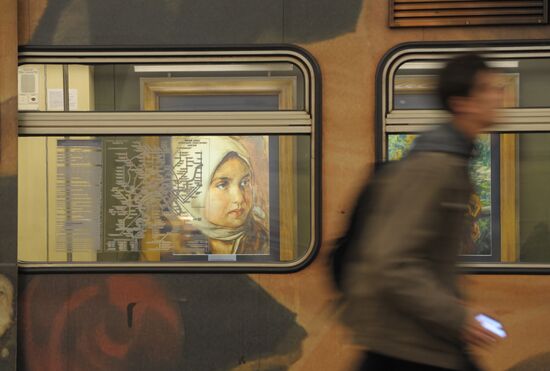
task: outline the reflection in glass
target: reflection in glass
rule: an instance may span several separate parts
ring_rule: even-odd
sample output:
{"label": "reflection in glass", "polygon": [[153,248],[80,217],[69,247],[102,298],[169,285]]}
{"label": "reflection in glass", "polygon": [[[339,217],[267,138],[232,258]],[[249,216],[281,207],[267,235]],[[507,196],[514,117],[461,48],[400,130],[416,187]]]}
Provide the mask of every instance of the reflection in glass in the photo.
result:
{"label": "reflection in glass", "polygon": [[19,66],[19,109],[23,111],[73,111],[134,112],[148,110],[179,111],[240,111],[305,110],[305,85],[304,76],[298,66],[287,62],[274,62],[272,63],[222,63],[165,65],[123,64],[27,64]]}
{"label": "reflection in glass", "polygon": [[[489,65],[498,73],[499,84],[502,89],[502,107],[550,107],[550,100],[545,93],[550,69],[550,59],[522,59],[520,60],[498,61],[489,61]],[[444,64],[440,62],[425,61],[421,62],[408,62],[401,65],[397,71],[393,83],[393,109],[412,110],[421,110],[442,109],[442,105],[437,95],[437,77]]]}
{"label": "reflection in glass", "polygon": [[519,259],[522,262],[550,263],[550,156],[550,133],[530,133],[528,134],[517,134],[518,156],[518,191],[517,195],[519,206],[519,240],[520,244]]}
{"label": "reflection in glass", "polygon": [[[42,210],[23,203],[20,210],[23,220],[20,224],[20,236],[29,234],[33,224],[46,225],[50,239],[31,246],[21,241],[20,261],[46,260],[50,262],[201,261],[275,262],[298,259],[305,253],[310,240],[310,192],[309,137],[294,136],[130,136],[106,137],[53,137],[33,138],[21,137],[19,143],[23,162],[33,164],[33,171],[23,172],[19,180],[21,185],[44,182],[47,188],[31,190],[52,203],[43,202]],[[296,205],[286,203],[280,196],[288,193],[293,189]],[[293,153],[280,150],[279,145],[286,141],[294,148]],[[290,229],[281,227],[287,220],[295,220]],[[21,197],[28,198],[28,191],[22,191]]]}
{"label": "reflection in glass", "polygon": [[246,95],[242,94],[236,95],[203,95],[199,96],[185,95],[167,95],[159,97],[158,108],[162,111],[275,111],[279,110],[279,98],[277,94],[273,93],[272,95]]}

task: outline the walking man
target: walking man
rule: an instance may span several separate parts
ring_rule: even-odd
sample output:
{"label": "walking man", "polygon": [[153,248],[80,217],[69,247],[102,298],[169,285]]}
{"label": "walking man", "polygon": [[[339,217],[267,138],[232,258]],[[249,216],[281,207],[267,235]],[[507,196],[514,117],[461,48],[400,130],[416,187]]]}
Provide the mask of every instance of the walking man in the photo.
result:
{"label": "walking man", "polygon": [[407,157],[395,165],[383,170],[376,179],[374,208],[361,234],[361,247],[346,268],[344,281],[347,303],[343,319],[355,331],[355,340],[368,350],[360,370],[478,370],[468,355],[467,348],[471,346],[484,346],[495,342],[497,337],[479,325],[475,318],[475,313],[463,304],[457,285],[456,265],[461,242],[469,233],[465,215],[472,190],[468,168],[477,134],[493,123],[495,110],[502,99],[495,75],[479,55],[467,54],[453,58],[442,70],[438,86],[438,93],[443,105],[453,115],[449,123],[419,137]]}

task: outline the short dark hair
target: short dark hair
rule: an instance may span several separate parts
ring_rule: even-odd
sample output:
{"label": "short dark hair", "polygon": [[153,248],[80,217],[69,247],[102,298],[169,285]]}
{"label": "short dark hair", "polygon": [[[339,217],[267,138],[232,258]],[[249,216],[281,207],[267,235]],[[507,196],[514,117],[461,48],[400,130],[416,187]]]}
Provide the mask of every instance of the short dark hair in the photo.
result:
{"label": "short dark hair", "polygon": [[480,55],[473,53],[469,53],[453,57],[442,70],[439,77],[438,90],[439,97],[443,106],[447,110],[452,111],[448,101],[452,97],[465,97],[469,96],[475,84],[478,72],[489,71],[489,67]]}

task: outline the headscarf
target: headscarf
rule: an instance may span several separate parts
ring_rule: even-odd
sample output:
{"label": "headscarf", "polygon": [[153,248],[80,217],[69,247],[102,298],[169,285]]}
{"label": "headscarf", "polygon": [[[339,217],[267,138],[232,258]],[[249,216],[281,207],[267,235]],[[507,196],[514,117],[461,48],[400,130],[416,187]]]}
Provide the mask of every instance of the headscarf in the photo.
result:
{"label": "headscarf", "polygon": [[248,222],[237,228],[224,227],[210,223],[204,216],[206,197],[213,176],[216,170],[229,154],[236,155],[240,159],[245,162],[252,172],[248,151],[240,143],[231,137],[223,136],[206,136],[204,137],[182,137],[174,139],[173,147],[175,151],[174,169],[176,177],[184,172],[183,165],[187,171],[190,167],[189,160],[183,161],[178,161],[178,152],[186,151],[189,157],[193,159],[195,170],[192,176],[196,178],[192,189],[187,188],[187,196],[183,204],[182,212],[180,216],[184,219],[191,219],[190,223],[200,230],[203,234],[210,238],[225,241],[232,241],[239,240],[244,236]]}

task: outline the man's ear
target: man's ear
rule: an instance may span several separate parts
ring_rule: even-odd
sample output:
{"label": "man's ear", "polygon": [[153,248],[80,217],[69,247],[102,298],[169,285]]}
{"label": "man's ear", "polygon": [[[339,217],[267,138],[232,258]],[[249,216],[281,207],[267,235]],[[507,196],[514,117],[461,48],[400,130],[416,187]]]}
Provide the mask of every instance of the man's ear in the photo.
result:
{"label": "man's ear", "polygon": [[469,101],[468,97],[464,97],[454,96],[455,97],[450,97],[448,101],[448,104],[452,112],[455,114],[465,113],[469,111]]}

